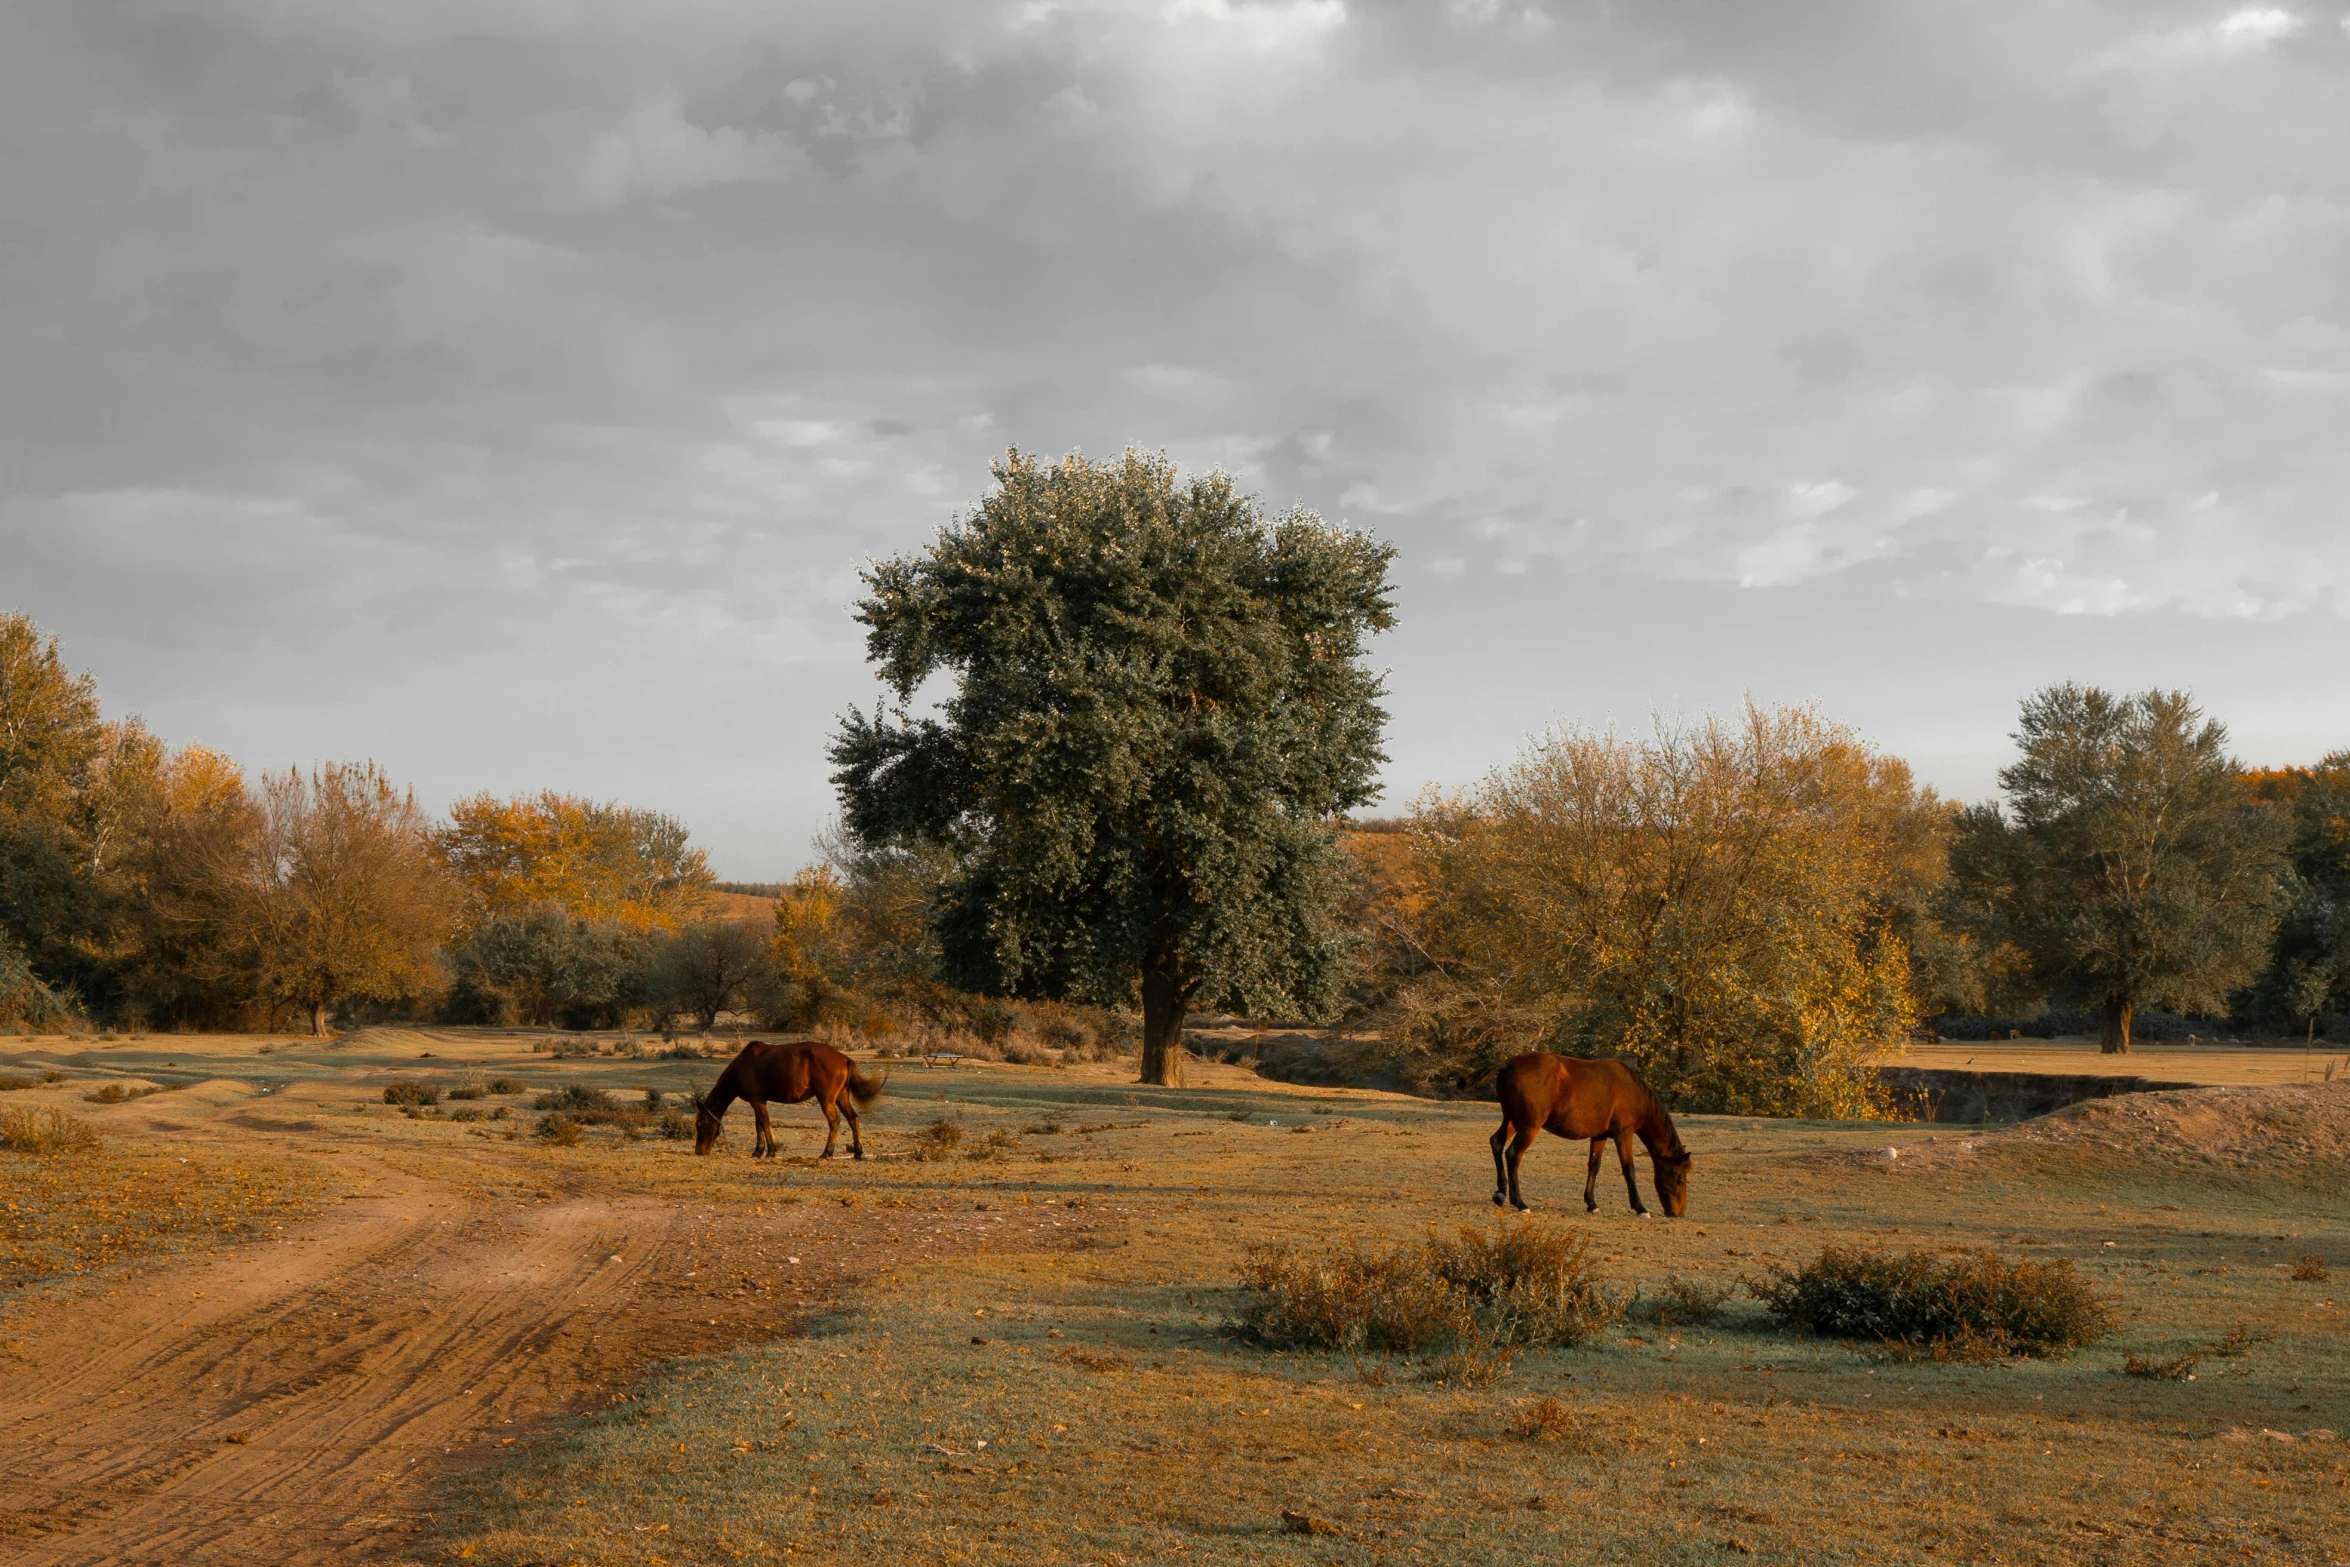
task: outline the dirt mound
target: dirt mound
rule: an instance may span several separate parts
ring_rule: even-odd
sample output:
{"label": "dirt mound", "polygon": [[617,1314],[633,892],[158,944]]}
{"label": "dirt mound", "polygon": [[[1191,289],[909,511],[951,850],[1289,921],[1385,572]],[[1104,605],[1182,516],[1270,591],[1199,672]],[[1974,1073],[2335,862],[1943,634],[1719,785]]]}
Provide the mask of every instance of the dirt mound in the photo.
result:
{"label": "dirt mound", "polygon": [[2302,1164],[2350,1164],[2350,1083],[2254,1087],[2224,1086],[2126,1094],[2087,1100],[2004,1129],[1988,1130],[1956,1139],[1932,1137],[1868,1150],[1805,1156],[1813,1162],[1901,1171],[1928,1171],[1971,1159],[1979,1152],[2018,1143],[2099,1147],[2157,1161],[2250,1167],[2257,1162],[2283,1159]]}
{"label": "dirt mound", "polygon": [[2236,1163],[2262,1157],[2350,1161],[2350,1083],[2260,1087],[2216,1087],[2131,1094],[2087,1101],[2020,1125],[2000,1135],[1996,1140],[2099,1145],[2133,1152],[2198,1153]]}

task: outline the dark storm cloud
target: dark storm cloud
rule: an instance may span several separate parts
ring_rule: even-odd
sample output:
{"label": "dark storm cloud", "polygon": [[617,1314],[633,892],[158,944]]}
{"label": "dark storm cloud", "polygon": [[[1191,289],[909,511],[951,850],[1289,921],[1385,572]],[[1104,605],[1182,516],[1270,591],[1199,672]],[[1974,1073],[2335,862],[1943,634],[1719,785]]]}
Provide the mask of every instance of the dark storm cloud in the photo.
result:
{"label": "dark storm cloud", "polygon": [[[264,759],[374,749],[438,790],[547,783],[660,797],[745,860],[788,863],[824,802],[817,743],[832,711],[869,693],[844,607],[861,557],[908,547],[973,497],[1005,444],[1104,451],[1137,440],[1394,537],[1406,551],[1396,777],[1464,776],[1548,717],[1635,717],[1646,703],[1735,698],[1785,594],[1866,617],[2041,610],[2059,643],[2099,617],[2268,622],[2297,650],[2337,645],[2349,598],[2350,30],[2337,10],[2260,6],[1276,4],[558,5],[549,0],[240,0],[99,7],[35,0],[0,26],[0,600],[31,609],[167,727]],[[1411,625],[1445,625],[1520,578],[1711,611],[1693,646],[1712,679],[1560,678],[1546,624],[1489,619],[1476,692],[1421,695]],[[1784,677],[1894,742],[1934,749],[1948,735],[1824,653]],[[2006,669],[1957,681],[1969,746],[2013,709]]]}

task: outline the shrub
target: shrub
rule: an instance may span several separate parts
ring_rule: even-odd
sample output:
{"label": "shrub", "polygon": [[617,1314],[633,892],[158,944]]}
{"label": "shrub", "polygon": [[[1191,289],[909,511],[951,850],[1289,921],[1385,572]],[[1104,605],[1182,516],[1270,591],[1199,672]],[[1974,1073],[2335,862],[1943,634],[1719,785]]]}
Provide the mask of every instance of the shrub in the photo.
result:
{"label": "shrub", "polygon": [[13,1075],[0,1076],[0,1092],[20,1091],[53,1084],[64,1081],[66,1074],[55,1070],[44,1070],[38,1077]]}
{"label": "shrub", "polygon": [[2200,1352],[2190,1352],[2171,1359],[2158,1359],[2125,1352],[2122,1370],[2126,1375],[2142,1379],[2179,1381],[2194,1380],[2194,1369],[2202,1357]]}
{"label": "shrub", "polygon": [[1430,1275],[1424,1252],[1410,1248],[1375,1254],[1356,1243],[1313,1251],[1275,1245],[1252,1247],[1239,1269],[1244,1298],[1236,1326],[1267,1346],[1409,1354],[1470,1338],[1476,1330],[1475,1312],[1460,1292]]}
{"label": "shrub", "polygon": [[404,1081],[387,1084],[382,1091],[382,1100],[386,1105],[413,1106],[436,1105],[440,1102],[440,1089],[432,1085]]}
{"label": "shrub", "polygon": [[19,1153],[35,1155],[84,1152],[95,1149],[99,1143],[98,1133],[85,1122],[56,1109],[42,1110],[11,1110],[0,1116],[0,1145]]}
{"label": "shrub", "polygon": [[941,1116],[917,1132],[915,1140],[916,1157],[927,1161],[946,1158],[963,1142],[964,1132],[959,1124]]}
{"label": "shrub", "polygon": [[485,1085],[487,1092],[493,1095],[517,1095],[527,1091],[529,1085],[521,1079],[504,1075],[498,1075],[488,1079]]}
{"label": "shrub", "polygon": [[109,1083],[83,1096],[86,1102],[101,1104],[118,1104],[149,1096],[161,1092],[159,1087],[144,1085],[129,1085],[118,1083]]}
{"label": "shrub", "polygon": [[457,1081],[447,1092],[447,1097],[453,1101],[477,1100],[486,1096],[489,1091],[486,1078],[479,1071],[469,1071],[460,1075]]}
{"label": "shrub", "polygon": [[1831,1246],[1800,1271],[1774,1270],[1774,1276],[1748,1285],[1775,1317],[1830,1336],[1865,1339],[1938,1358],[1978,1359],[2046,1354],[2087,1343],[2111,1331],[2110,1307],[2074,1271],[2070,1261],[2010,1263],[1990,1252],[1912,1250],[1898,1255]]}
{"label": "shrub", "polygon": [[2330,1271],[2325,1258],[2316,1254],[2307,1254],[2294,1259],[2290,1266],[2289,1275],[2294,1281],[2309,1282],[2322,1282],[2330,1278]]}
{"label": "shrub", "polygon": [[1266,1345],[1407,1354],[1447,1348],[1455,1352],[1439,1373],[1459,1372],[1468,1380],[1484,1380],[1506,1368],[1506,1359],[1473,1377],[1463,1355],[1491,1361],[1499,1350],[1517,1346],[1548,1347],[1578,1344],[1619,1316],[1622,1308],[1595,1280],[1587,1241],[1573,1233],[1522,1220],[1488,1233],[1464,1226],[1452,1241],[1432,1236],[1417,1245],[1374,1254],[1357,1243],[1313,1251],[1267,1245],[1250,1251],[1240,1270],[1244,1296],[1237,1326]]}
{"label": "shrub", "polygon": [[1017,1144],[1016,1135],[1004,1128],[997,1128],[989,1133],[987,1137],[972,1146],[966,1157],[974,1161],[986,1162],[999,1160]]}
{"label": "shrub", "polygon": [[1580,1434],[1579,1423],[1570,1408],[1555,1397],[1545,1397],[1522,1413],[1513,1425],[1514,1433],[1524,1439],[1538,1441],[1562,1441]]}
{"label": "shrub", "polygon": [[1580,1343],[1622,1315],[1622,1305],[1600,1288],[1586,1237],[1568,1230],[1522,1220],[1499,1223],[1489,1232],[1463,1225],[1450,1243],[1431,1239],[1428,1245],[1433,1273],[1474,1301],[1488,1336],[1503,1344],[1556,1348]]}
{"label": "shrub", "polygon": [[965,1008],[966,1026],[982,1042],[991,1046],[1000,1046],[1011,1037],[1022,1020],[1019,1010],[1010,1003],[993,998],[979,997],[970,1001]]}
{"label": "shrub", "polygon": [[659,1130],[664,1137],[673,1140],[691,1139],[696,1133],[696,1124],[694,1116],[675,1110],[664,1113],[659,1122]]}
{"label": "shrub", "polygon": [[585,1129],[581,1122],[565,1114],[551,1114],[542,1117],[537,1125],[536,1135],[559,1146],[569,1147],[578,1144],[583,1137]]}
{"label": "shrub", "polygon": [[535,1110],[563,1112],[583,1121],[611,1115],[621,1107],[608,1091],[590,1086],[576,1084],[542,1093],[532,1102]]}

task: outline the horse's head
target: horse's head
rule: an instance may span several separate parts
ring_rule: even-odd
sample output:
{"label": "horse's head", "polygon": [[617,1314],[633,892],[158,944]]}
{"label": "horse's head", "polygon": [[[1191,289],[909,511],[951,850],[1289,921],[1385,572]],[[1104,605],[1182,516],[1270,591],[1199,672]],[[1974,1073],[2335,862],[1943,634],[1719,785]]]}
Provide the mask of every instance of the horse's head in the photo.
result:
{"label": "horse's head", "polygon": [[1687,1209],[1687,1183],[1692,1157],[1687,1151],[1676,1154],[1651,1156],[1652,1173],[1660,1204],[1668,1217],[1683,1217]]}
{"label": "horse's head", "polygon": [[713,1109],[704,1094],[698,1091],[693,1094],[696,1116],[695,1154],[705,1155],[711,1152],[721,1134],[722,1116]]}

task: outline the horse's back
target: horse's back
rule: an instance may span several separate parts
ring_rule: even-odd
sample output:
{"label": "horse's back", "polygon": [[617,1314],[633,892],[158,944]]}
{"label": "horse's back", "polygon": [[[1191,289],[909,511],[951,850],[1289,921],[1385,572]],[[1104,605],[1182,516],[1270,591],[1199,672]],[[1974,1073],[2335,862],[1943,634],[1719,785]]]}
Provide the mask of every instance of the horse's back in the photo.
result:
{"label": "horse's back", "polygon": [[1649,1093],[1634,1074],[1619,1061],[1567,1058],[1544,1052],[1528,1052],[1505,1064],[1497,1081],[1505,1114],[1515,1123],[1540,1125],[1565,1138],[1591,1138],[1639,1124],[1649,1104]]}

